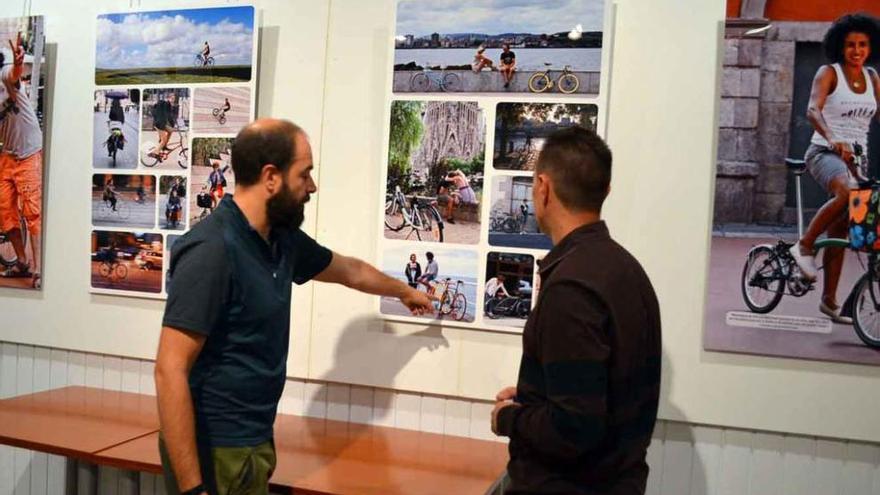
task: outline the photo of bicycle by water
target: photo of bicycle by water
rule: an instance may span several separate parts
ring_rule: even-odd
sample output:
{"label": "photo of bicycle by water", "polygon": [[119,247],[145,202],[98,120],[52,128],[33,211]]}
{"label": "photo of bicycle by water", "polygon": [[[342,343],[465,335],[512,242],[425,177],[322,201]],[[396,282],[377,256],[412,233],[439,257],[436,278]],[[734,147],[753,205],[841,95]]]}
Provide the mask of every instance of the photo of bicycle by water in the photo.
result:
{"label": "photo of bicycle by water", "polygon": [[704,342],[704,349],[805,359],[880,365],[880,266],[877,262],[880,186],[876,180],[880,175],[880,78],[877,71],[880,60],[880,5],[865,1],[862,13],[850,12],[835,4],[821,9],[810,4],[786,0],[766,5],[765,16],[770,22],[741,20],[738,5],[728,4],[717,167]]}
{"label": "photo of bicycle by water", "polygon": [[511,93],[543,93],[563,95],[594,96],[599,93],[602,58],[605,0],[584,0],[560,2],[524,2],[513,0],[479,0],[468,2],[445,0],[430,2],[407,0],[398,2],[392,89],[396,93],[449,92],[475,94]]}
{"label": "photo of bicycle by water", "polygon": [[210,214],[225,194],[234,194],[235,180],[231,164],[231,154],[232,138],[194,138],[193,143],[193,162],[189,200],[189,215],[191,228]]}
{"label": "photo of bicycle by water", "polygon": [[137,89],[126,89],[124,90],[99,90],[94,92],[93,142],[92,167],[100,169],[136,169],[138,165],[138,156],[141,92]]}
{"label": "photo of bicycle by water", "polygon": [[413,287],[436,296],[435,314],[415,317],[394,298],[380,297],[380,312],[385,315],[468,323],[475,321],[477,297],[478,254],[472,251],[459,249],[439,248],[430,248],[414,245],[389,247],[384,250],[383,257],[382,271],[389,276],[399,279]]}
{"label": "photo of bicycle by water", "polygon": [[526,254],[491,252],[487,256],[486,274],[483,286],[484,297],[483,312],[486,324],[519,328],[523,328],[531,311],[533,294],[534,265],[534,257]]}
{"label": "photo of bicycle by water", "polygon": [[93,174],[91,198],[92,222],[93,226],[106,227],[154,228],[156,224],[155,214],[156,206],[156,178],[150,175]]}
{"label": "photo of bicycle by water", "polygon": [[194,89],[193,106],[193,132],[198,133],[235,135],[249,120],[251,104],[250,97],[250,87],[198,87]]}
{"label": "photo of bicycle by water", "polygon": [[529,176],[497,176],[492,179],[492,202],[488,227],[490,245],[497,246],[547,250],[552,249],[552,241],[548,236],[540,232],[535,216],[532,198],[533,178]]}
{"label": "photo of bicycle by water", "polygon": [[149,293],[157,293],[161,292],[164,252],[161,234],[117,231],[93,231],[91,238],[91,284],[92,288]]}
{"label": "photo of bicycle by water", "polygon": [[95,82],[98,86],[107,85],[168,84],[234,82],[249,82],[253,76],[252,63],[255,41],[254,7],[244,6],[112,14],[99,15],[97,19],[96,63]]}
{"label": "photo of bicycle by water", "polygon": [[478,244],[480,233],[480,207],[482,199],[485,145],[485,121],[483,111],[476,102],[394,101],[391,105],[391,123],[386,186],[384,202],[384,237],[390,239],[466,244]]}
{"label": "photo of bicycle by water", "polygon": [[496,107],[493,168],[503,170],[534,170],[537,159],[546,137],[556,130],[574,126],[579,126],[595,131],[597,123],[598,106],[589,104],[534,103],[499,103]]}

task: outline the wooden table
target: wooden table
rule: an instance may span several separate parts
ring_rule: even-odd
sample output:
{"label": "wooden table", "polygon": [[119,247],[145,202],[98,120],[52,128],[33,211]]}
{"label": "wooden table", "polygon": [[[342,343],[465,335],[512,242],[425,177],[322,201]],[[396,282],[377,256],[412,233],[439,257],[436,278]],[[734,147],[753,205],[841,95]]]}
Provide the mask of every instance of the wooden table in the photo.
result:
{"label": "wooden table", "polygon": [[501,443],[399,429],[285,415],[279,415],[275,424],[275,438],[278,462],[272,481],[280,485],[292,486],[297,493],[336,494],[412,494],[429,495],[468,494],[483,495],[504,471],[508,457],[506,445]]}
{"label": "wooden table", "polygon": [[[421,495],[444,494],[483,495],[504,470],[507,459],[506,444],[400,429],[278,414],[275,425],[277,466],[270,483],[274,488],[293,489],[299,495],[338,494],[390,495],[417,493]],[[155,397],[151,396],[83,387],[68,387],[0,401],[0,443],[84,460],[96,464],[158,474],[162,472],[158,448],[158,419]]]}
{"label": "wooden table", "polygon": [[[338,494],[469,494],[482,495],[503,472],[507,459],[506,444],[398,429],[278,414],[275,426],[277,465],[270,484],[275,488],[292,487],[299,495]],[[99,452],[95,462],[122,468],[157,473],[162,472],[157,447],[158,433],[154,433]]]}
{"label": "wooden table", "polygon": [[73,386],[0,400],[0,443],[37,451],[92,461],[94,453],[157,431],[159,426],[155,397],[145,395],[84,387]]}

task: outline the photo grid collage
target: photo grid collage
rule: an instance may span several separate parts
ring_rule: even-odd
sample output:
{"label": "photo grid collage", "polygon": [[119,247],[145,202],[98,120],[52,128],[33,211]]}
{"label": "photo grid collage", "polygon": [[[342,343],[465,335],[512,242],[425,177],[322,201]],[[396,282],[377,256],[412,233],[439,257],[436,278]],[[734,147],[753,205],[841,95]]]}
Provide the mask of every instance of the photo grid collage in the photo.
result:
{"label": "photo grid collage", "polygon": [[532,198],[532,176],[544,142],[554,131],[577,125],[602,133],[605,91],[601,90],[605,7],[603,0],[580,1],[578,11],[545,5],[524,5],[511,1],[498,2],[507,14],[502,18],[488,15],[486,3],[462,4],[452,8],[407,0],[398,3],[394,43],[392,86],[389,100],[387,153],[383,158],[383,206],[379,250],[383,272],[435,297],[435,314],[415,318],[392,298],[380,298],[378,311],[385,319],[416,322],[429,319],[442,325],[520,333],[537,299],[540,284],[538,264],[552,247],[551,239],[540,231]]}
{"label": "photo grid collage", "polygon": [[235,180],[231,165],[231,144],[238,131],[255,117],[256,39],[254,8],[247,6],[109,14],[98,15],[97,26],[91,177],[91,292],[158,298],[164,298],[171,248],[175,240],[210,214],[224,195],[234,193]]}

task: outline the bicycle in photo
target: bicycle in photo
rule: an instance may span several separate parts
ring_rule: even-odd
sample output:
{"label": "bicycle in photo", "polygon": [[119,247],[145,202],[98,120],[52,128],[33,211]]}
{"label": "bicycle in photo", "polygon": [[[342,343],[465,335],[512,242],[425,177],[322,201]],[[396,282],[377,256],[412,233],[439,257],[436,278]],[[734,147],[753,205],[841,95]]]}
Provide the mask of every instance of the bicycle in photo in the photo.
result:
{"label": "bicycle in photo", "polygon": [[112,280],[120,280],[126,278],[128,273],[128,267],[122,263],[117,259],[112,260],[103,260],[99,269],[99,272],[102,277]]}
{"label": "bicycle in photo", "polygon": [[124,148],[125,140],[121,123],[114,121],[107,121],[109,132],[108,139],[104,142],[104,146],[107,148],[108,154],[112,161],[112,167],[116,168],[117,158],[117,152]]}
{"label": "bicycle in photo", "polygon": [[207,59],[200,53],[195,56],[194,63],[194,67],[209,67],[214,65],[215,61],[214,57],[209,55]]}
{"label": "bicycle in photo", "polygon": [[437,294],[438,288],[441,292],[437,304],[438,310],[441,316],[451,316],[455,321],[460,321],[466,316],[467,304],[467,299],[462,291],[463,281],[458,280],[452,289],[449,288],[452,282],[450,278],[447,278],[442,282],[436,285],[434,293]]}
{"label": "bicycle in photo", "polygon": [[219,108],[213,108],[212,113],[213,117],[217,120],[220,125],[224,125],[225,124],[227,120],[226,116],[226,112]]}
{"label": "bicycle in photo", "polygon": [[503,317],[512,317],[524,319],[528,318],[531,310],[531,298],[515,296],[505,296],[500,298],[499,297],[487,298],[485,305],[484,312],[487,317],[491,319],[495,319]]}
{"label": "bicycle in photo", "polygon": [[200,193],[196,197],[196,203],[199,208],[201,208],[201,211],[198,217],[198,221],[204,220],[213,210],[214,206],[213,199],[210,194],[207,190],[207,187],[203,187]]}
{"label": "bicycle in photo", "polygon": [[[806,168],[804,160],[786,158],[786,166],[795,176],[798,237],[792,242],[781,238],[774,244],[764,244],[753,246],[748,253],[741,277],[741,291],[746,305],[753,313],[766,314],[774,310],[784,295],[802,297],[815,289],[815,282],[805,277],[789,251],[803,235],[803,211],[801,187],[801,180]],[[841,310],[842,315],[852,314],[854,331],[865,344],[873,348],[880,348],[880,266],[877,253],[869,251],[867,255],[867,264],[862,263],[865,271],[855,284]],[[815,241],[814,248],[816,252],[828,248],[851,248],[850,239],[834,238],[825,238]],[[867,169],[867,157],[859,144],[853,146],[857,166],[863,171]],[[859,184],[859,189],[870,189],[874,186],[874,194],[880,194],[876,187],[880,182],[873,178]]]}
{"label": "bicycle in photo", "polygon": [[411,228],[406,238],[408,239],[414,232],[418,240],[422,240],[422,231],[429,237],[425,240],[442,243],[444,239],[444,223],[437,207],[436,198],[426,198],[412,195],[408,198],[404,195],[399,185],[396,185],[393,194],[387,196],[384,211],[385,216],[384,223],[386,228],[392,231],[397,232],[407,227]]}
{"label": "bicycle in photo", "polygon": [[490,219],[490,231],[494,232],[515,233],[520,232],[521,223],[514,215],[498,210],[492,212]]}
{"label": "bicycle in photo", "polygon": [[531,91],[537,93],[541,93],[552,90],[553,87],[558,87],[561,92],[567,94],[574,93],[579,87],[580,82],[577,76],[571,69],[571,65],[565,65],[561,71],[555,70],[561,72],[555,80],[551,77],[552,67],[552,63],[545,63],[545,70],[536,72],[528,79],[528,86]]}
{"label": "bicycle in photo", "polygon": [[109,220],[115,216],[119,221],[125,221],[129,219],[131,214],[131,209],[129,204],[118,195],[115,210],[109,200],[110,199],[103,199],[100,206],[98,215],[100,219]]}
{"label": "bicycle in photo", "polygon": [[148,142],[143,143],[141,150],[141,162],[144,166],[152,168],[158,164],[164,162],[174,151],[179,150],[177,161],[179,167],[184,169],[188,168],[188,142],[186,132],[179,128],[175,130],[178,136],[178,141],[173,143],[169,141],[168,146],[163,150],[158,150],[158,143]]}
{"label": "bicycle in photo", "polygon": [[456,92],[462,90],[461,78],[456,74],[452,72],[448,72],[442,66],[439,73],[426,65],[422,70],[411,77],[410,84],[411,89],[416,92],[427,92],[433,82],[442,92]]}

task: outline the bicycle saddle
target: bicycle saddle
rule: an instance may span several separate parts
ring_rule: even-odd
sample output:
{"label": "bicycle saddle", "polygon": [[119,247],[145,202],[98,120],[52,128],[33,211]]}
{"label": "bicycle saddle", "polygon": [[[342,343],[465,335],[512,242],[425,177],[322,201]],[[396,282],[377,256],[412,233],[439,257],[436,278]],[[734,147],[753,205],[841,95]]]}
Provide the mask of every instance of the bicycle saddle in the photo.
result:
{"label": "bicycle saddle", "polygon": [[544,65],[548,67],[551,67],[553,64],[549,62],[544,62]]}
{"label": "bicycle saddle", "polygon": [[786,167],[790,170],[794,172],[802,172],[806,169],[806,165],[805,160],[800,159],[786,158],[785,161]]}

